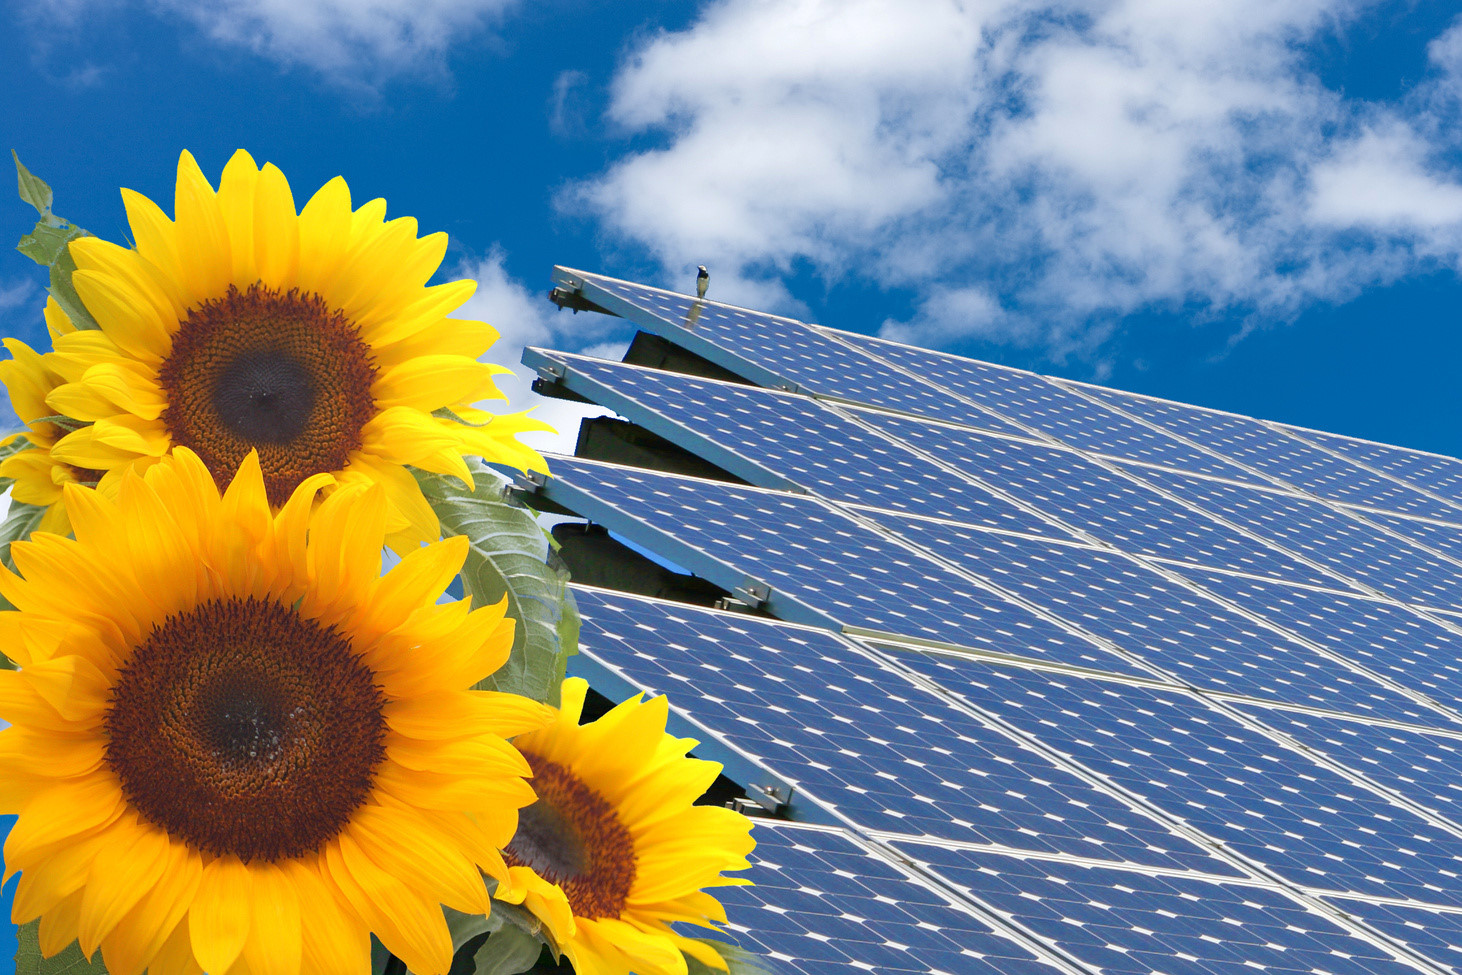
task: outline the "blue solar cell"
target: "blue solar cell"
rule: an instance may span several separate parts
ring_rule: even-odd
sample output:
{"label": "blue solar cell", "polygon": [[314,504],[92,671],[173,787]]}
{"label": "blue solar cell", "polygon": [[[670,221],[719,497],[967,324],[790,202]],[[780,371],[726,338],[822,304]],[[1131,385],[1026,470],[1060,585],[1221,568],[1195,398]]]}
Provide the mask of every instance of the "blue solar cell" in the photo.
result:
{"label": "blue solar cell", "polygon": [[1462,971],[1462,913],[1415,905],[1381,903],[1348,898],[1328,897],[1328,901],[1348,914],[1420,955],[1454,971]]}
{"label": "blue solar cell", "polygon": [[1462,906],[1462,839],[1216,710],[1190,693],[915,654],[900,658],[989,713],[999,717],[1254,861],[1294,884],[1324,890]]}
{"label": "blue solar cell", "polygon": [[1453,823],[1462,824],[1462,740],[1451,736],[1365,723],[1336,716],[1309,714],[1259,706],[1243,706],[1243,710],[1256,719],[1287,734],[1317,752],[1424,807],[1449,818]]}
{"label": "blue solar cell", "polygon": [[1462,526],[1441,523],[1375,512],[1366,511],[1363,516],[1368,520],[1458,560],[1462,560]]}
{"label": "blue solar cell", "polygon": [[1320,585],[1335,584],[1327,575],[1208,516],[1072,451],[1004,439],[955,427],[865,411],[851,411],[864,420],[1023,501],[1123,550],[1184,562],[1224,567],[1279,578],[1294,579]]}
{"label": "blue solar cell", "polygon": [[[715,447],[693,451],[751,482],[777,488],[782,477],[828,499],[919,513],[1008,530],[1068,538],[1071,533],[949,471],[804,396],[715,381],[554,352],[548,357],[570,368],[569,387],[688,448],[697,436]],[[758,478],[758,470],[777,474],[777,479]],[[606,391],[623,400],[610,403]]]}
{"label": "blue solar cell", "polygon": [[[1182,574],[1200,586],[1281,627],[1385,677],[1399,685],[1418,691],[1454,709],[1462,705],[1462,633],[1399,605],[1360,597],[1265,582],[1232,575],[1184,569]],[[1447,724],[1439,714],[1434,723]]]}
{"label": "blue solar cell", "polygon": [[1143,673],[1139,668],[1035,615],[814,499],[555,456],[547,493],[584,515],[643,544],[677,542],[665,555],[730,590],[748,576],[772,586],[777,615],[819,623],[827,621],[1013,654],[1042,657],[1116,672]]}
{"label": "blue solar cell", "polygon": [[1017,428],[934,385],[917,379],[795,320],[708,301],[601,276],[573,271],[584,283],[584,295],[652,331],[672,337],[739,374],[755,379],[744,366],[748,363],[807,390],[873,405],[957,420],[986,428],[1021,433]]}
{"label": "blue solar cell", "polygon": [[1261,472],[1316,495],[1336,501],[1422,515],[1456,517],[1460,512],[1398,481],[1380,475],[1288,435],[1254,419],[1119,391],[1090,387],[1092,395]]}
{"label": "blue solar cell", "polygon": [[758,761],[861,828],[1168,867],[1232,873],[1232,869],[1186,839],[1062,769],[994,728],[889,670],[831,634],[747,617],[580,588],[581,653],[606,664],[641,690],[668,693],[671,702],[691,702],[696,720],[738,751]]}
{"label": "blue solar cell", "polygon": [[1359,581],[1403,601],[1443,608],[1462,608],[1462,565],[1426,552],[1359,518],[1325,503],[1300,497],[1146,468],[1140,476],[1221,517],[1325,565],[1343,577]]}
{"label": "blue solar cell", "polygon": [[879,521],[917,544],[1022,597],[1070,623],[1107,640],[1193,686],[1398,720],[1436,720],[1436,713],[1404,695],[1273,630],[1255,624],[1183,584],[1171,581],[1119,553],[994,534],[945,523],[881,514]]}
{"label": "blue solar cell", "polygon": [[751,856],[754,885],[717,888],[712,892],[727,908],[731,940],[773,962],[777,971],[824,975],[847,972],[913,972],[943,975],[1004,975],[1017,971],[1034,975],[1057,975],[1057,970],[971,912],[854,843],[841,833],[761,822],[754,833],[758,846]]}
{"label": "blue solar cell", "polygon": [[1364,940],[1273,887],[1227,883],[1191,876],[1153,875],[1099,866],[900,843],[897,848],[1017,924],[1054,943],[1097,971],[1127,975],[1251,975],[1252,971],[1337,975],[1414,975],[1414,970],[1380,945]]}
{"label": "blue solar cell", "polygon": [[1291,427],[1283,427],[1287,433],[1345,455],[1369,467],[1405,481],[1424,491],[1428,491],[1445,499],[1462,502],[1462,460],[1390,445],[1376,443],[1336,434]]}
{"label": "blue solar cell", "polygon": [[1012,418],[1072,446],[1095,453],[1208,473],[1218,476],[1253,479],[1249,474],[1220,458],[1204,452],[1037,375],[946,354],[850,334],[846,339],[872,354],[932,380],[1007,417]]}

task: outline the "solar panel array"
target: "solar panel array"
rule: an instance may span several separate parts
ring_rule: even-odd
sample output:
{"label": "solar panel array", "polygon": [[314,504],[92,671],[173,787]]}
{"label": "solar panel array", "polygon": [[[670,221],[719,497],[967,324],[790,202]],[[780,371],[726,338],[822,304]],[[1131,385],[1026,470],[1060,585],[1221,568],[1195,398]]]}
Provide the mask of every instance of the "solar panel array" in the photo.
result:
{"label": "solar panel array", "polygon": [[754,886],[724,890],[733,938],[795,972],[1087,973],[1462,972],[1462,617],[1462,461],[1044,377],[562,268],[554,278],[588,302],[749,381],[743,384],[535,349],[524,357],[561,391],[590,400],[730,474],[727,482],[585,458],[550,457],[553,478],[529,491],[718,586],[755,613],[680,604],[635,594],[578,586],[582,652],[570,665],[605,694],[669,693],[676,728],[775,816],[759,819]]}

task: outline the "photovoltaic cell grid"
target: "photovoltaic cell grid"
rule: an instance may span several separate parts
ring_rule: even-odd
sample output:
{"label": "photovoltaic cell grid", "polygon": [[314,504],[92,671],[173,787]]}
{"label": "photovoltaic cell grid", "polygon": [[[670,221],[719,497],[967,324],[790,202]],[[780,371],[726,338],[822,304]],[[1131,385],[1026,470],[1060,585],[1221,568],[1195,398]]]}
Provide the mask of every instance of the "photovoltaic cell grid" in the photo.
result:
{"label": "photovoltaic cell grid", "polygon": [[1341,435],[1285,426],[1286,432],[1295,437],[1306,440],[1344,455],[1377,470],[1406,481],[1414,486],[1452,501],[1462,502],[1462,460],[1357,439]]}
{"label": "photovoltaic cell grid", "polygon": [[898,658],[983,710],[1032,735],[1147,802],[1225,844],[1230,849],[1302,888],[1462,906],[1462,838],[1222,713],[1190,693],[910,653]]}
{"label": "photovoltaic cell grid", "polygon": [[1010,591],[1071,624],[1097,636],[1196,687],[1395,720],[1436,724],[1447,720],[1433,710],[1339,662],[1319,654],[1280,633],[1255,624],[1183,584],[1168,579],[1118,553],[993,534],[915,518],[880,515],[881,522],[917,544]]}
{"label": "photovoltaic cell grid", "polygon": [[1067,538],[1072,534],[822,406],[808,397],[557,353],[545,353],[568,371],[566,386],[605,406],[607,392],[626,401],[615,406],[630,420],[655,431],[685,441],[688,435],[702,437],[714,447],[696,452],[754,484],[776,488],[757,472],[768,471],[831,500],[907,511],[1013,531]]}
{"label": "photovoltaic cell grid", "polygon": [[[763,821],[754,832],[758,846],[750,858],[755,885],[717,888],[714,892],[727,908],[731,936],[743,947],[773,961],[777,971],[822,975],[847,972],[928,973],[932,975],[1058,975],[1059,971],[976,915],[836,832],[793,827]],[[704,934],[689,928],[687,934]]]}
{"label": "photovoltaic cell grid", "polygon": [[1421,906],[1380,903],[1349,898],[1329,897],[1328,902],[1425,958],[1456,971],[1462,970],[1462,913]]}
{"label": "photovoltaic cell grid", "polygon": [[1253,718],[1287,734],[1309,748],[1350,769],[1354,769],[1409,800],[1462,826],[1462,740],[1452,736],[1365,723],[1341,718],[1252,705],[1241,708]]}
{"label": "photovoltaic cell grid", "polygon": [[1370,511],[1366,511],[1363,516],[1370,521],[1458,560],[1462,560],[1462,526],[1433,522]]}
{"label": "photovoltaic cell grid", "polygon": [[994,594],[889,538],[833,511],[814,499],[562,457],[550,457],[549,498],[568,491],[564,504],[645,545],[655,535],[695,547],[701,564],[685,566],[729,590],[749,575],[797,604],[843,624],[1011,654],[1040,657],[1110,671],[1141,675],[1146,671]]}
{"label": "photovoltaic cell grid", "polygon": [[1086,451],[1224,477],[1254,481],[1254,476],[1219,457],[1197,449],[1157,429],[1135,421],[1037,375],[903,345],[849,334],[840,336],[863,350],[924,376],[1003,415],[1031,426],[1062,442]]}
{"label": "photovoltaic cell grid", "polygon": [[1370,524],[1322,502],[1291,495],[1153,469],[1143,469],[1140,476],[1198,506],[1333,569],[1337,573],[1406,602],[1446,609],[1462,609],[1462,565],[1429,553]]}
{"label": "photovoltaic cell grid", "polygon": [[1334,587],[1335,579],[1186,505],[1164,496],[1140,481],[1118,474],[1073,451],[1010,440],[956,427],[866,411],[849,411],[864,421],[919,448],[1021,500],[1123,550],[1189,563],[1230,568],[1251,573]]}
{"label": "photovoltaic cell grid", "polygon": [[1094,396],[1270,476],[1326,499],[1408,513],[1457,520],[1462,511],[1421,493],[1403,483],[1375,473],[1272,428],[1254,419],[1098,387],[1081,387]]}
{"label": "photovoltaic cell grid", "polygon": [[1267,582],[1222,573],[1183,569],[1182,574],[1197,585],[1299,636],[1396,683],[1423,694],[1455,712],[1462,707],[1462,633],[1407,608],[1382,601]]}
{"label": "photovoltaic cell grid", "polygon": [[929,383],[923,383],[877,359],[865,355],[797,321],[578,271],[567,272],[583,281],[583,295],[653,331],[674,339],[688,334],[711,345],[718,364],[740,374],[739,365],[749,362],[813,392],[924,415],[953,418],[985,428],[1020,434],[1021,430]]}
{"label": "photovoltaic cell grid", "polygon": [[1342,975],[1414,975],[1417,971],[1380,946],[1367,941],[1275,889],[1188,877],[1147,875],[1108,867],[898,843],[897,848],[1001,914],[1098,971],[1128,975],[1248,975],[1256,970],[1278,973]]}
{"label": "photovoltaic cell grid", "polygon": [[582,615],[581,651],[647,691],[668,693],[671,702],[693,702],[692,719],[859,827],[965,843],[999,844],[1019,849],[1233,875],[1234,869],[1162,824],[1134,810],[961,709],[888,670],[829,633],[595,590],[575,589]]}

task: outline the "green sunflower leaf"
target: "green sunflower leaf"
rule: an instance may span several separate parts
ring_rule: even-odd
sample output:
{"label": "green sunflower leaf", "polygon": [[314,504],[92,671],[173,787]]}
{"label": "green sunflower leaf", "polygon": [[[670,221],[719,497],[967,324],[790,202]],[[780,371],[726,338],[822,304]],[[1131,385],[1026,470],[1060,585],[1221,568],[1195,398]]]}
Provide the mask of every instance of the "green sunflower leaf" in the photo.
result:
{"label": "green sunflower leaf", "polygon": [[688,954],[684,955],[688,970],[687,975],[776,975],[777,971],[768,960],[736,945],[712,939],[695,939],[717,950],[727,965],[727,971],[723,972],[694,958]]}
{"label": "green sunflower leaf", "polygon": [[531,511],[508,497],[506,480],[478,461],[469,462],[476,488],[470,492],[455,478],[423,471],[413,471],[441,523],[444,536],[462,534],[471,544],[461,576],[474,606],[491,605],[508,596],[507,614],[517,621],[512,650],[506,664],[476,685],[480,689],[515,693],[557,706],[567,659],[577,649],[578,611],[568,584],[570,573],[552,550]]}
{"label": "green sunflower leaf", "polygon": [[42,957],[39,942],[39,919],[18,927],[17,934],[19,947],[15,959],[17,975],[107,975],[99,951],[89,962],[76,941],[57,954],[49,958]]}
{"label": "green sunflower leaf", "polygon": [[10,550],[12,542],[28,538],[38,525],[47,510],[47,506],[26,504],[12,499],[7,517],[0,525],[0,561],[8,568],[14,569],[14,565]]}
{"label": "green sunflower leaf", "polygon": [[16,249],[49,270],[50,293],[78,329],[97,329],[98,325],[84,306],[76,292],[72,280],[76,267],[67,245],[76,238],[90,235],[87,231],[54,214],[52,210],[53,194],[49,185],[32,174],[20,161],[12,149],[17,171],[20,198],[38,210],[40,218],[32,232],[21,238]]}
{"label": "green sunflower leaf", "polygon": [[497,931],[488,937],[474,954],[472,975],[519,975],[535,967],[545,946],[540,939],[512,924],[505,924]]}
{"label": "green sunflower leaf", "polygon": [[50,215],[53,199],[52,191],[48,184],[36,177],[21,163],[15,150],[11,150],[16,165],[20,198],[35,208],[43,218]]}

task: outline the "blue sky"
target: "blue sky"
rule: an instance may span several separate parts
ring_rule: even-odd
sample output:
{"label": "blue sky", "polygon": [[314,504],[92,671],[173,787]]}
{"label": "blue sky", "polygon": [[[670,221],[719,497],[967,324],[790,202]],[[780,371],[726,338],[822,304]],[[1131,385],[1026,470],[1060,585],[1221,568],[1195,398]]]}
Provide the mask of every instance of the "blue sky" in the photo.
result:
{"label": "blue sky", "polygon": [[[722,0],[710,3],[591,4],[566,0],[219,0],[7,0],[0,50],[6,144],[57,190],[57,211],[111,240],[126,237],[119,185],[170,203],[177,151],[188,147],[213,178],[236,147],[281,166],[301,200],[331,176],[344,174],[359,201],[376,196],[454,241],[443,275],[482,281],[470,311],[503,331],[498,358],[514,363],[523,342],[613,354],[629,337],[614,320],[556,312],[542,297],[554,262],[688,290],[696,263],[712,267],[714,297],[1041,371],[1462,456],[1462,322],[1462,20],[1445,3],[1294,0],[1001,0]],[[14,252],[0,258],[0,330],[40,342],[41,276]],[[19,200],[0,204],[0,236],[19,238],[34,217]]]}

